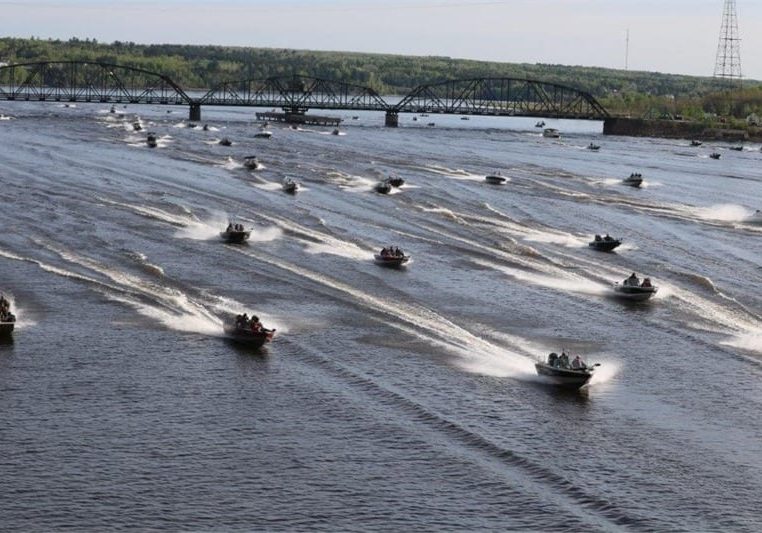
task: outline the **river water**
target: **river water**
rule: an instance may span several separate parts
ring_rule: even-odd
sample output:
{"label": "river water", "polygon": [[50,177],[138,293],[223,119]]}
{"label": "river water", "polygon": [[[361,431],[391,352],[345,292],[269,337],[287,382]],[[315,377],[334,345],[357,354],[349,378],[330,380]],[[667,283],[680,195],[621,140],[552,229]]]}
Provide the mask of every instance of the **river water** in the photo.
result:
{"label": "river water", "polygon": [[[762,527],[762,365],[762,297],[759,280],[762,227],[752,217],[762,192],[759,145],[737,153],[720,144],[691,148],[686,141],[602,137],[599,123],[547,121],[563,131],[561,140],[543,139],[533,120],[402,116],[400,129],[382,128],[382,114],[348,115],[340,137],[315,126],[294,131],[275,124],[271,140],[255,139],[251,109],[203,109],[210,131],[187,128],[186,110],[132,106],[112,115],[104,106],[7,103],[0,106],[3,162],[0,178],[0,289],[12,296],[19,323],[11,341],[0,344],[0,513],[3,530],[324,530],[759,531]],[[591,385],[579,392],[562,392],[536,378],[533,362],[563,347],[601,365]],[[246,310],[278,330],[271,345],[255,353],[223,339],[222,321]],[[610,285],[633,272],[651,277],[660,290],[647,304],[627,305],[610,297]],[[373,252],[392,243],[414,257],[406,270],[389,270],[373,265]],[[216,236],[230,217],[255,228],[248,246],[224,245]],[[593,234],[609,232],[626,242],[615,254],[595,253],[586,246]],[[375,181],[397,172],[408,184],[388,197],[373,192]],[[137,114],[161,139],[153,151],[130,126]],[[647,185],[638,191],[619,183],[634,170],[642,173]],[[304,185],[295,197],[281,192],[279,183],[287,175]],[[497,169],[510,179],[504,186],[488,186],[482,176]],[[255,153],[266,168],[248,172],[240,161]],[[598,154],[584,149],[591,140],[603,145]],[[223,135],[235,142],[230,148],[216,143]]]}

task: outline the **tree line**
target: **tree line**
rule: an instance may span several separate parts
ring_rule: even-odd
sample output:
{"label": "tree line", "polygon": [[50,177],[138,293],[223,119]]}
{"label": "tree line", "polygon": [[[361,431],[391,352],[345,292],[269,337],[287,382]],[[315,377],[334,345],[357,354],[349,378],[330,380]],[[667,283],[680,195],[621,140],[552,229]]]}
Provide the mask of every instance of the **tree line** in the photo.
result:
{"label": "tree line", "polygon": [[506,77],[525,78],[570,86],[591,93],[611,112],[641,116],[653,112],[696,116],[711,113],[759,113],[762,109],[762,93],[757,82],[745,82],[743,103],[728,103],[722,95],[725,88],[722,82],[713,78],[579,66],[485,62],[436,56],[411,56],[342,52],[327,52],[302,50],[171,44],[140,44],[129,42],[100,43],[96,40],[72,38],[68,40],[30,38],[0,38],[0,63],[67,60],[111,63],[141,68],[166,75],[186,89],[211,88],[224,81],[265,78],[297,74],[348,82],[370,87],[384,95],[405,95],[417,86],[452,79],[487,77]]}

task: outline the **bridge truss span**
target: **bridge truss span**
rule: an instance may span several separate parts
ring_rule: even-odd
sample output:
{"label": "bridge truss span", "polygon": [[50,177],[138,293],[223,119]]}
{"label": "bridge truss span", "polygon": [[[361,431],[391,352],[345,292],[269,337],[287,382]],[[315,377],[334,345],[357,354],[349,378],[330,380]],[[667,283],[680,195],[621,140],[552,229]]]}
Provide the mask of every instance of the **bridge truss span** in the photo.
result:
{"label": "bridge truss span", "polygon": [[517,116],[593,119],[603,120],[609,116],[605,110],[590,93],[558,84],[525,79],[507,78],[472,78],[474,79],[451,80],[417,87],[393,108],[398,113],[408,112],[415,113],[438,113],[472,115]]}
{"label": "bridge truss span", "polygon": [[72,61],[12,64],[0,67],[0,100],[84,102],[158,104],[191,104],[192,100],[179,86],[166,76],[135,67],[105,63]]}
{"label": "bridge truss span", "polygon": [[348,83],[303,76],[290,76],[288,77],[275,77],[262,80],[246,80],[225,82],[212,89],[199,100],[198,104],[237,106],[278,107],[294,112],[303,112],[309,109],[326,109],[387,111],[390,106],[371,88]]}

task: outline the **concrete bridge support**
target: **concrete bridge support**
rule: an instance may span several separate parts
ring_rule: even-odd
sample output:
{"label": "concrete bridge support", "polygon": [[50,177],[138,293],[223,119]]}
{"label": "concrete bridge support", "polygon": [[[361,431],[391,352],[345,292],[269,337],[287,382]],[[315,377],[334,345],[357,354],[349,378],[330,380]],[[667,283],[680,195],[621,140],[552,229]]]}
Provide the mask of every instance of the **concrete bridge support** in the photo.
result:
{"label": "concrete bridge support", "polygon": [[201,105],[197,103],[190,104],[189,117],[189,121],[201,121]]}
{"label": "concrete bridge support", "polygon": [[398,113],[395,111],[388,110],[390,111],[386,111],[385,120],[385,127],[398,127],[399,123]]}

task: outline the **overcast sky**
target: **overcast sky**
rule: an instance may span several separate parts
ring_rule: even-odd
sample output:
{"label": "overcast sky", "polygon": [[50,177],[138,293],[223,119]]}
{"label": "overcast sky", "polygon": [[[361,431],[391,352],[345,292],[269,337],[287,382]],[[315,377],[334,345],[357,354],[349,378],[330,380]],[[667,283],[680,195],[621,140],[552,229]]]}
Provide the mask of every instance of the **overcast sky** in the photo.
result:
{"label": "overcast sky", "polygon": [[[94,38],[105,43],[117,40],[144,43],[182,43],[430,55],[497,61],[582,65],[624,68],[626,32],[630,32],[629,69],[712,76],[723,9],[722,0],[153,0],[0,0],[0,36],[55,38]],[[762,80],[762,59],[757,51],[762,49],[762,0],[738,0],[743,76]]]}

